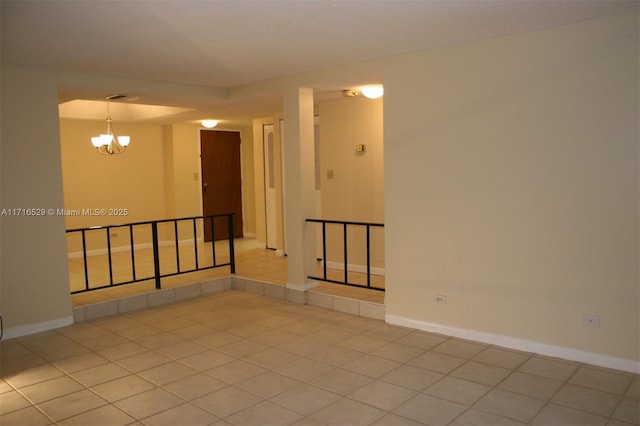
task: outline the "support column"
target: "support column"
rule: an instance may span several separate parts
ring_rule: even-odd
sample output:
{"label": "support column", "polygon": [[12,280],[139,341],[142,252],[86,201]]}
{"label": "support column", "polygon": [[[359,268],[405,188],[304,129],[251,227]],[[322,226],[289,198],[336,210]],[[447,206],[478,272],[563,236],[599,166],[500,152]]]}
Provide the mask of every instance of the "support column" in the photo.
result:
{"label": "support column", "polygon": [[305,219],[315,217],[315,177],[313,89],[293,87],[285,89],[284,96],[284,142],[285,180],[284,184],[286,215],[285,225],[286,229],[288,264],[288,277],[287,288],[304,291],[319,285],[316,281],[307,279],[308,275],[315,275],[316,262],[315,234],[313,225],[305,223]]}

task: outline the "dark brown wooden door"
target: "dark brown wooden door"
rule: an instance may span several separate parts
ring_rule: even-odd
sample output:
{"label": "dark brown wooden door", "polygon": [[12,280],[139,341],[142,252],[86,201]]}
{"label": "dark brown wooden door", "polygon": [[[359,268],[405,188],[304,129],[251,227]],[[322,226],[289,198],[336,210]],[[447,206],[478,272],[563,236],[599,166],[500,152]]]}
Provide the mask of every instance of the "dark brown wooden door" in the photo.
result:
{"label": "dark brown wooden door", "polygon": [[[234,229],[233,234],[237,239],[243,235],[241,184],[240,147],[240,134],[237,132],[200,130],[203,203],[203,215],[234,213]],[[229,239],[226,218],[216,218],[212,224],[209,219],[205,219],[205,241],[211,241],[213,228],[213,240]]]}

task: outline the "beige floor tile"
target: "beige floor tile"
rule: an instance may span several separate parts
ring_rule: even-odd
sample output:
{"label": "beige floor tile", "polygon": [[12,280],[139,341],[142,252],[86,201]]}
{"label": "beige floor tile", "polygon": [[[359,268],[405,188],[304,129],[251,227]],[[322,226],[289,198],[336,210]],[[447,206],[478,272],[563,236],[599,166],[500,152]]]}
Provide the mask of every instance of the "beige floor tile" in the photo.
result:
{"label": "beige floor tile", "polygon": [[380,381],[375,381],[358,389],[348,396],[353,399],[387,411],[391,411],[417,394],[417,392],[403,387]]}
{"label": "beige floor tile", "polygon": [[56,422],[91,410],[107,404],[107,402],[89,390],[84,390],[50,400],[38,405],[38,406],[45,414]]}
{"label": "beige floor tile", "polygon": [[232,357],[216,350],[210,349],[187,357],[180,360],[180,362],[194,369],[201,371],[209,370],[218,366],[234,361],[236,359]]}
{"label": "beige floor tile", "polygon": [[317,411],[310,416],[313,419],[320,422],[325,425],[359,425],[370,424],[381,417],[386,414],[384,411],[359,402],[347,399],[341,399]]}
{"label": "beige floor tile", "polygon": [[609,420],[605,417],[598,416],[582,411],[576,410],[571,408],[560,406],[553,404],[549,404],[535,417],[531,423],[531,425],[540,426],[550,426],[554,425],[561,426],[583,426],[587,425],[591,426],[606,425]]}
{"label": "beige floor tile", "polygon": [[361,352],[366,353],[370,352],[387,344],[385,340],[378,339],[378,338],[367,336],[363,334],[360,334],[342,341],[336,345]]}
{"label": "beige floor tile", "polygon": [[227,383],[234,384],[258,375],[262,374],[267,371],[263,368],[241,360],[237,360],[206,371],[206,374],[219,379]]}
{"label": "beige floor tile", "polygon": [[173,382],[164,386],[163,388],[177,395],[185,400],[190,401],[221,389],[227,386],[227,383],[206,374],[197,374]]}
{"label": "beige floor tile", "polygon": [[327,327],[308,334],[305,336],[318,341],[327,344],[337,344],[341,342],[345,341],[356,336],[356,333],[340,329],[340,326],[330,326],[332,327]]}
{"label": "beige floor tile", "polygon": [[266,399],[275,396],[301,384],[301,382],[295,379],[274,372],[268,371],[264,373],[250,378],[236,384],[235,386],[246,391]]}
{"label": "beige floor tile", "polygon": [[345,369],[374,378],[378,378],[402,365],[395,361],[366,354],[342,366]]}
{"label": "beige floor tile", "polygon": [[637,399],[631,398],[623,398],[615,410],[612,416],[615,419],[627,422],[631,424],[640,424],[640,404]]}
{"label": "beige floor tile", "polygon": [[0,414],[4,414],[22,409],[31,405],[31,403],[20,394],[16,391],[8,391],[10,392],[3,393],[0,397]]}
{"label": "beige floor tile", "polygon": [[545,402],[541,400],[522,395],[517,394],[499,389],[494,389],[488,394],[476,403],[474,407],[494,414],[524,422],[530,422],[544,406]]}
{"label": "beige floor tile", "polygon": [[96,352],[100,355],[112,361],[115,361],[130,357],[148,351],[146,347],[133,342],[128,342],[108,348]]}
{"label": "beige floor tile", "polygon": [[503,368],[475,362],[469,361],[450,373],[452,376],[487,385],[495,386],[511,373],[511,370]]}
{"label": "beige floor tile", "polygon": [[299,338],[277,345],[277,348],[297,355],[304,356],[310,355],[319,351],[326,346],[320,342],[302,337],[297,337]]}
{"label": "beige floor tile", "polygon": [[165,364],[174,361],[170,358],[157,352],[147,350],[147,351],[138,353],[129,357],[117,360],[117,364],[118,364],[132,372],[139,372]]}
{"label": "beige floor tile", "polygon": [[36,408],[31,406],[19,410],[10,412],[11,413],[0,415],[0,424],[4,426],[23,426],[27,425],[32,426],[47,426],[53,424],[49,418]]}
{"label": "beige floor tile", "polygon": [[317,361],[329,364],[335,366],[342,366],[362,356],[361,352],[335,346],[325,346],[317,351],[308,355],[308,357]]}
{"label": "beige floor tile", "polygon": [[7,382],[0,378],[0,394],[2,394],[6,392],[12,391],[13,389]]}
{"label": "beige floor tile", "polygon": [[426,424],[432,424],[436,425],[447,424],[459,416],[467,408],[463,405],[422,394],[418,394],[394,410],[393,412],[398,415]]}
{"label": "beige floor tile", "polygon": [[531,355],[513,351],[493,347],[489,347],[484,350],[473,358],[474,361],[480,362],[504,368],[512,369],[516,369],[529,359]]}
{"label": "beige floor tile", "polygon": [[85,389],[81,384],[67,376],[63,376],[57,378],[25,387],[20,389],[20,392],[31,401],[36,404],[52,399]]}
{"label": "beige floor tile", "polygon": [[619,395],[623,395],[626,391],[633,380],[633,376],[626,374],[622,374],[604,370],[584,367],[582,367],[570,378],[569,383],[602,391]]}
{"label": "beige floor tile", "polygon": [[273,348],[270,348],[263,351],[244,357],[243,360],[267,369],[274,369],[280,366],[291,363],[299,359],[299,356],[288,352]]}
{"label": "beige floor tile", "polygon": [[578,369],[578,366],[574,363],[534,356],[522,365],[518,370],[522,372],[541,376],[556,380],[565,381]]}
{"label": "beige floor tile", "polygon": [[160,388],[155,388],[127,398],[114,403],[115,406],[136,419],[143,419],[171,408],[175,407],[184,403],[184,400]]}
{"label": "beige floor tile", "polygon": [[629,387],[626,393],[625,392],[625,397],[632,398],[637,400],[640,399],[640,377],[639,375],[635,375],[635,377]]}
{"label": "beige floor tile", "polygon": [[301,415],[285,408],[268,401],[264,401],[253,406],[231,416],[224,420],[230,423],[238,425],[247,425],[264,426],[266,419],[270,419],[269,422],[275,425],[289,425],[302,418]]}
{"label": "beige floor tile", "polygon": [[137,340],[139,344],[153,350],[172,345],[185,341],[183,339],[171,333],[167,332],[162,333],[158,334]]}
{"label": "beige floor tile", "polygon": [[432,396],[465,405],[470,406],[491,390],[490,386],[480,384],[448,376],[442,379],[430,386],[426,388],[423,392]]}
{"label": "beige floor tile", "polygon": [[153,389],[155,385],[146,380],[134,375],[130,375],[92,387],[91,389],[104,399],[110,402],[115,402],[146,391]]}
{"label": "beige floor tile", "polygon": [[387,414],[370,424],[376,426],[408,426],[423,425],[422,423],[393,414]]}
{"label": "beige floor tile", "polygon": [[448,340],[448,338],[441,336],[432,335],[427,333],[419,332],[412,332],[396,340],[397,341],[394,342],[416,347],[424,350],[428,350]]}
{"label": "beige floor tile", "polygon": [[71,373],[93,367],[108,363],[109,360],[93,352],[83,354],[79,355],[54,362],[54,366],[67,373]]}
{"label": "beige floor tile", "polygon": [[293,411],[306,416],[336,401],[341,398],[339,395],[309,384],[302,384],[276,396],[270,399],[274,402]]}
{"label": "beige floor tile", "polygon": [[109,363],[88,369],[83,370],[73,373],[73,377],[85,386],[91,387],[132,374],[130,371],[114,363]]}
{"label": "beige floor tile", "polygon": [[[20,388],[62,376],[63,372],[49,364],[30,366],[31,362],[31,357],[25,356],[20,356],[7,361],[3,361],[3,368],[2,375],[7,382],[16,388]],[[20,357],[20,362],[15,365],[7,365],[13,360],[15,360]],[[43,362],[41,358],[33,359],[33,362]],[[7,375],[4,370],[5,366],[9,371]],[[25,358],[29,358],[28,362],[24,364]]]}
{"label": "beige floor tile", "polygon": [[142,420],[142,424],[150,426],[173,425],[205,426],[213,423],[219,419],[212,414],[190,403],[186,403],[169,409]]}
{"label": "beige floor tile", "polygon": [[514,372],[498,385],[499,388],[513,392],[544,400],[549,400],[560,388],[563,384],[563,382],[542,377],[518,372]]}
{"label": "beige floor tile", "polygon": [[445,375],[409,365],[403,365],[381,377],[383,381],[401,386],[418,391],[422,391],[430,385],[441,379]]}
{"label": "beige floor tile", "polygon": [[434,371],[443,374],[448,374],[466,362],[466,359],[434,352],[427,352],[410,361],[409,364],[413,366]]}
{"label": "beige floor tile", "polygon": [[[487,426],[525,426],[525,423],[519,422],[519,421],[503,417],[493,414],[478,410],[472,409],[465,412],[451,423],[452,426]],[[551,426],[551,424],[546,425]]]}
{"label": "beige floor tile", "polygon": [[207,411],[212,413],[218,417],[224,418],[250,407],[262,401],[262,399],[252,394],[233,386],[229,386],[218,391],[206,395],[193,401],[194,404]]}
{"label": "beige floor tile", "polygon": [[215,348],[239,341],[243,339],[239,336],[224,332],[220,331],[218,332],[214,332],[197,338],[193,340],[195,342],[201,345],[211,348]]}
{"label": "beige floor tile", "polygon": [[120,426],[129,425],[133,423],[135,419],[125,413],[112,405],[107,405],[94,409],[62,421],[58,424],[65,426],[65,425],[74,426],[99,425]]}
{"label": "beige floor tile", "polygon": [[450,339],[433,348],[432,351],[468,359],[478,354],[487,348],[487,345],[456,339]]}
{"label": "beige floor tile", "polygon": [[297,335],[283,331],[279,330],[275,330],[270,327],[268,331],[252,336],[250,340],[262,344],[269,346],[276,346],[300,338]]}
{"label": "beige floor tile", "polygon": [[314,385],[343,396],[350,394],[361,387],[373,381],[373,379],[367,376],[345,370],[338,368],[336,368],[311,380],[310,383]]}
{"label": "beige floor tile", "polygon": [[587,388],[580,387],[575,385],[567,384],[560,389],[557,394],[553,397],[552,402],[561,405],[585,411],[602,416],[610,416],[613,412],[621,398],[615,395]]}
{"label": "beige floor tile", "polygon": [[204,352],[208,349],[207,347],[193,342],[194,341],[186,341],[163,347],[158,349],[158,352],[162,354],[175,360],[181,359],[197,354]]}
{"label": "beige floor tile", "polygon": [[199,372],[197,370],[179,362],[170,362],[138,373],[138,375],[151,382],[159,386],[162,386],[167,384],[193,375]]}
{"label": "beige floor tile", "polygon": [[395,342],[390,342],[370,352],[371,355],[392,360],[397,362],[406,363],[424,353],[424,350],[416,347],[402,344]]}
{"label": "beige floor tile", "polygon": [[300,358],[282,365],[276,368],[275,371],[298,380],[304,381],[308,381],[332,370],[334,367],[328,364],[323,363],[304,357],[300,357]]}
{"label": "beige floor tile", "polygon": [[217,350],[235,358],[241,358],[249,356],[269,348],[268,346],[249,340],[242,340],[222,346],[218,347]]}

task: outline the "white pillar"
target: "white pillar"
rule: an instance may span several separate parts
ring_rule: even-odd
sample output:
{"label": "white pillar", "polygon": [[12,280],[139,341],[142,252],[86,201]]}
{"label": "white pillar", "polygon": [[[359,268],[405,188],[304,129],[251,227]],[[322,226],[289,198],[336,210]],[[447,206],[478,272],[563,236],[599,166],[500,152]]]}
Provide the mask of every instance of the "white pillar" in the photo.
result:
{"label": "white pillar", "polygon": [[287,287],[296,290],[307,290],[319,284],[306,278],[310,275],[316,275],[315,224],[305,224],[305,218],[315,218],[315,177],[313,89],[293,87],[285,89],[284,96],[284,143],[285,179],[284,186],[285,194],[287,250],[288,260],[288,278]]}

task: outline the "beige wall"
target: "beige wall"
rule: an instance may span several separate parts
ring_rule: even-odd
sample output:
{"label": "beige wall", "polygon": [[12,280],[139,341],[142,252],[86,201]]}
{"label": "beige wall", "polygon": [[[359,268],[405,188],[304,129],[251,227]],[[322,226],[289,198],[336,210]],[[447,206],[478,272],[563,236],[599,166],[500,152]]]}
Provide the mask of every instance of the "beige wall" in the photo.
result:
{"label": "beige wall", "polygon": [[[505,336],[627,360],[638,369],[639,329],[638,220],[638,16],[628,16],[583,22],[579,24],[424,52],[397,58],[385,73],[385,154],[387,295],[387,318],[419,326],[443,326],[485,334],[467,334],[472,337]],[[581,326],[582,314],[600,314],[603,323],[599,329]],[[439,306],[433,302],[435,294],[448,295],[449,304]]]}
{"label": "beige wall", "polygon": [[[353,97],[320,104],[318,110],[320,118],[320,141],[322,208],[322,218],[332,220],[384,223],[384,172],[383,149],[383,98],[374,100],[361,97]],[[351,266],[366,266],[366,236],[364,227],[350,227],[348,233],[348,261]],[[327,253],[328,261],[343,264],[343,236],[342,227],[337,225],[327,225]],[[380,228],[371,228],[371,257],[372,266],[378,269],[384,268],[384,230]],[[366,152],[355,152],[356,145],[366,145]]]}
{"label": "beige wall", "polygon": [[[129,134],[133,141],[124,154],[111,156],[98,154],[89,142],[91,136],[104,132],[105,121],[60,119],[60,130],[64,199],[65,210],[73,211],[103,209],[108,212],[106,216],[70,215],[65,217],[67,229],[112,225],[161,219],[199,216],[202,212],[200,161],[200,126],[193,124],[176,124],[164,125],[135,122],[121,122],[114,119],[116,134]],[[255,231],[255,217],[253,202],[253,170],[247,165],[252,163],[253,159],[250,129],[240,128],[243,138],[250,142],[242,144],[243,168],[243,200],[250,203],[244,206],[245,228],[250,233]],[[104,231],[87,232],[87,250],[102,250],[106,248],[106,237]],[[113,247],[129,245],[129,231],[123,227],[111,231],[111,243]],[[68,235],[67,247],[70,254],[81,251],[81,235],[73,233]],[[189,240],[193,238],[191,222],[180,222],[178,240]],[[147,244],[151,242],[150,229],[136,228],[135,244]],[[172,225],[159,227],[161,239],[174,240],[174,233]],[[112,208],[119,214],[126,209],[126,215],[109,215]],[[202,238],[200,226],[196,238]]]}

